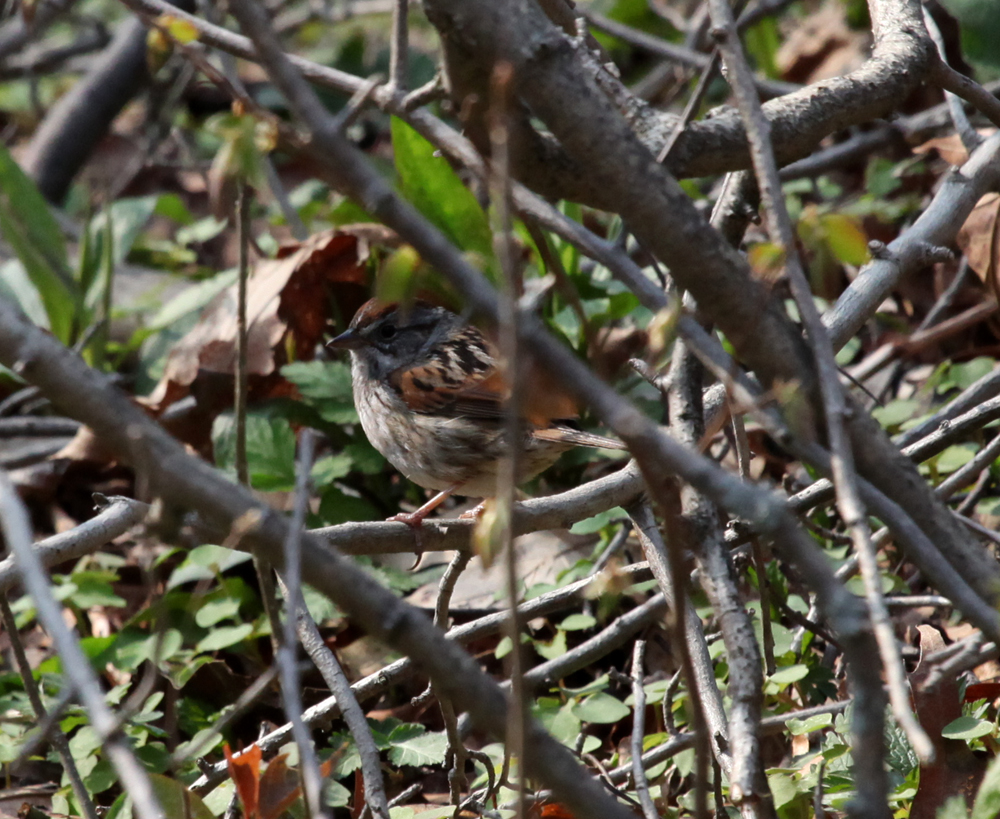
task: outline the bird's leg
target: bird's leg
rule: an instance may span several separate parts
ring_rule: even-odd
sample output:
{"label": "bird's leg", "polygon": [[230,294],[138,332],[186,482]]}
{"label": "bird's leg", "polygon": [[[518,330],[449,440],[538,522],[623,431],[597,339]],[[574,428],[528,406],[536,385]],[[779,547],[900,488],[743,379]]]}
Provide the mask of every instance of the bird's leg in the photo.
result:
{"label": "bird's leg", "polygon": [[422,542],[421,531],[424,519],[456,490],[460,484],[455,484],[437,494],[412,513],[400,513],[388,518],[387,521],[403,522],[413,530],[415,538],[415,548],[416,560],[408,571],[415,571],[421,564],[424,553]]}
{"label": "bird's leg", "polygon": [[397,514],[388,518],[387,521],[403,522],[414,530],[419,530],[421,527],[425,518],[442,503],[458,488],[457,484],[438,493],[416,510],[414,512]]}

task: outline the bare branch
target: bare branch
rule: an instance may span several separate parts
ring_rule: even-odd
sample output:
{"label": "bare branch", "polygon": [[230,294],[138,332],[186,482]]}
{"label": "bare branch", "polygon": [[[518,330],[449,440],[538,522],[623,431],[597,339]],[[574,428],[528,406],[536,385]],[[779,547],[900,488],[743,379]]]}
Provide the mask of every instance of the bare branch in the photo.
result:
{"label": "bare branch", "polygon": [[[45,568],[94,552],[143,521],[149,510],[148,505],[132,499],[118,496],[107,498],[95,496],[102,510],[96,517],[70,530],[33,544],[32,549]],[[20,580],[13,556],[0,561],[0,594],[7,594]]]}
{"label": "bare branch", "polygon": [[[5,472],[0,469],[0,524],[6,544],[12,553],[22,582],[32,598],[39,620],[49,632],[61,659],[64,673],[81,698],[91,723],[118,775],[122,786],[131,797],[140,819],[157,819],[164,814],[153,792],[151,783],[144,766],[133,753],[129,740],[120,730],[120,724],[107,705],[99,682],[75,635],[63,619],[61,607],[54,597],[43,563],[32,547],[31,529],[27,511]],[[11,312],[4,301],[0,309]]]}

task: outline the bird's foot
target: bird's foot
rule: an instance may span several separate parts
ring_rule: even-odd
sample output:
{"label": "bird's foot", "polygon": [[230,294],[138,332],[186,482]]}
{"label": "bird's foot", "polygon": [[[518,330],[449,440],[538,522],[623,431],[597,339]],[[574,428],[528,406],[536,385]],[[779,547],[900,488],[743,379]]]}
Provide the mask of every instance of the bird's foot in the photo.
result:
{"label": "bird's foot", "polygon": [[407,513],[400,513],[387,518],[387,522],[401,522],[407,525],[413,531],[415,540],[414,551],[416,558],[413,564],[408,570],[412,572],[419,568],[424,557],[424,553],[422,539],[422,529],[424,520],[432,510],[425,510],[422,508],[413,512]]}
{"label": "bird's foot", "polygon": [[478,520],[482,515],[485,510],[486,505],[486,501],[484,500],[475,507],[459,515],[459,520]]}
{"label": "bird's foot", "polygon": [[429,510],[425,512],[419,509],[409,513],[399,513],[386,519],[387,522],[403,522],[418,534],[422,527],[424,519],[428,516]]}

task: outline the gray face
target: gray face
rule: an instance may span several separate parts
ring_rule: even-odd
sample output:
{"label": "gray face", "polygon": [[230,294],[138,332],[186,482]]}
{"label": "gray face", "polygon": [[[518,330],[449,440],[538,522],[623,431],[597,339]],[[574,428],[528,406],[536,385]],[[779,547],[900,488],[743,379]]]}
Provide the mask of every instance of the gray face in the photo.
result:
{"label": "gray face", "polygon": [[353,362],[366,368],[371,377],[381,379],[403,366],[413,366],[425,360],[430,349],[463,323],[460,317],[444,308],[418,304],[406,311],[400,309],[391,311],[367,323],[352,328],[357,334],[361,345],[351,351]]}

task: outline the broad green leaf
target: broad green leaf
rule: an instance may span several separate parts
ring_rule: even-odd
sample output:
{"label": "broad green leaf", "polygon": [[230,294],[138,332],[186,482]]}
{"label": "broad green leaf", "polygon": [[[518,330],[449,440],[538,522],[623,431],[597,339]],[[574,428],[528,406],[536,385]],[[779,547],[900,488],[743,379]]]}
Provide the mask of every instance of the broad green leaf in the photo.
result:
{"label": "broad green leaf", "polygon": [[65,242],[62,233],[47,204],[32,180],[24,173],[5,147],[0,143],[0,231],[23,265],[28,277],[37,289],[48,316],[50,329],[57,338],[65,343],[71,342],[78,316],[79,296],[69,271]]}
{"label": "broad green leaf", "polygon": [[969,716],[962,716],[950,723],[942,729],[942,736],[948,739],[965,740],[973,739],[991,734],[995,730],[996,726],[994,722]]}
{"label": "broad green leaf", "polygon": [[783,772],[773,773],[768,775],[768,785],[774,800],[774,804],[775,808],[780,808],[795,799],[802,790],[792,774]]}
{"label": "broad green leaf", "polygon": [[354,405],[351,374],[349,365],[340,361],[301,361],[288,364],[281,368],[281,373],[284,378],[296,385],[305,402],[316,409],[324,420],[334,424],[358,423],[358,416]]}
{"label": "broad green leaf", "polygon": [[[288,421],[283,418],[273,418],[250,412],[246,419],[246,440],[247,462],[252,488],[262,491],[291,491],[295,486],[295,435]],[[217,466],[235,472],[235,416],[231,413],[223,413],[214,420],[212,431],[212,439]]]}
{"label": "broad green leaf", "polygon": [[349,455],[341,453],[336,455],[326,456],[316,461],[311,472],[311,478],[314,486],[324,486],[349,474],[352,468],[352,461]]}
{"label": "broad green leaf", "polygon": [[401,190],[405,197],[425,216],[441,230],[460,248],[477,253],[485,259],[492,258],[492,236],[487,217],[475,197],[464,185],[444,157],[436,156],[434,146],[403,121],[393,116],[391,126],[393,150]]}
{"label": "broad green leaf", "polygon": [[18,307],[25,316],[34,324],[45,329],[49,329],[49,318],[39,292],[28,276],[23,264],[19,259],[11,259],[0,265],[0,296]]}
{"label": "broad green leaf", "polygon": [[831,714],[819,714],[804,720],[795,718],[791,718],[786,721],[786,725],[792,735],[797,736],[806,734],[831,726],[834,722]]}
{"label": "broad green leaf", "polygon": [[895,427],[911,419],[919,411],[920,405],[918,401],[907,399],[896,399],[881,407],[875,408],[872,412],[872,416],[885,428]]}
{"label": "broad green leaf", "polygon": [[554,638],[547,643],[537,640],[532,641],[536,652],[546,660],[553,660],[565,654],[567,650],[567,636],[566,632],[562,630],[558,630]]}
{"label": "broad green leaf", "polygon": [[447,749],[447,738],[443,732],[428,733],[423,726],[414,724],[402,724],[393,729],[389,736],[390,745],[389,758],[394,765],[423,766],[440,764],[444,761]]}
{"label": "broad green leaf", "polygon": [[975,800],[970,819],[993,819],[1000,814],[1000,757],[996,757],[990,764],[984,776]]}
{"label": "broad green leaf", "polygon": [[819,216],[829,248],[840,262],[856,266],[861,266],[869,260],[868,239],[860,223],[856,218],[840,213],[829,213]]}
{"label": "broad green leaf", "polygon": [[239,613],[240,601],[229,597],[218,597],[214,599],[207,599],[200,607],[195,615],[195,622],[203,628],[210,628],[223,620],[234,617]]}
{"label": "broad green leaf", "polygon": [[348,788],[331,778],[324,781],[322,792],[322,800],[325,806],[333,808],[344,807],[349,805],[352,795]]}
{"label": "broad green leaf", "polygon": [[629,715],[630,709],[616,698],[603,692],[599,692],[592,695],[583,701],[576,703],[571,707],[574,715],[584,722],[597,723],[614,723]]}
{"label": "broad green leaf", "polygon": [[600,531],[607,526],[614,520],[627,518],[627,513],[620,507],[615,507],[590,518],[579,521],[571,527],[571,533],[576,535],[589,534]]}
{"label": "broad green leaf", "polygon": [[[936,814],[936,819],[968,819],[969,815],[965,797],[961,795],[952,795],[946,799],[938,808]],[[988,815],[990,819],[995,819],[996,813]]]}
{"label": "broad green leaf", "polygon": [[380,515],[378,509],[366,499],[349,495],[332,485],[322,489],[319,514],[326,525],[334,525],[351,521],[361,521],[378,519]]}
{"label": "broad green leaf", "polygon": [[154,795],[167,817],[183,817],[193,819],[214,819],[213,815],[198,795],[190,791],[178,780],[154,772],[150,777]]}
{"label": "broad green leaf", "polygon": [[252,559],[249,554],[209,543],[192,549],[181,564],[174,569],[167,583],[167,588],[171,589],[188,582],[212,579],[217,575]]}
{"label": "broad green leaf", "polygon": [[975,445],[969,444],[960,444],[947,447],[939,456],[936,461],[936,467],[939,473],[946,474],[953,472],[970,462],[976,456],[976,449]]}
{"label": "broad green leaf", "polygon": [[167,302],[150,320],[148,326],[155,331],[170,327],[186,316],[202,310],[213,298],[236,282],[238,270],[232,269],[221,272],[206,280],[188,285],[178,295]]}
{"label": "broad green leaf", "polygon": [[592,616],[587,614],[578,613],[569,615],[559,624],[558,628],[565,631],[586,630],[594,627],[597,623],[596,619]]}
{"label": "broad green leaf", "polygon": [[809,671],[808,667],[803,664],[795,664],[778,670],[767,679],[780,685],[787,685],[799,681],[808,675]]}
{"label": "broad green leaf", "polygon": [[253,625],[249,623],[244,623],[236,625],[220,627],[213,630],[197,644],[196,649],[200,653],[205,653],[223,649],[243,641],[253,632]]}

